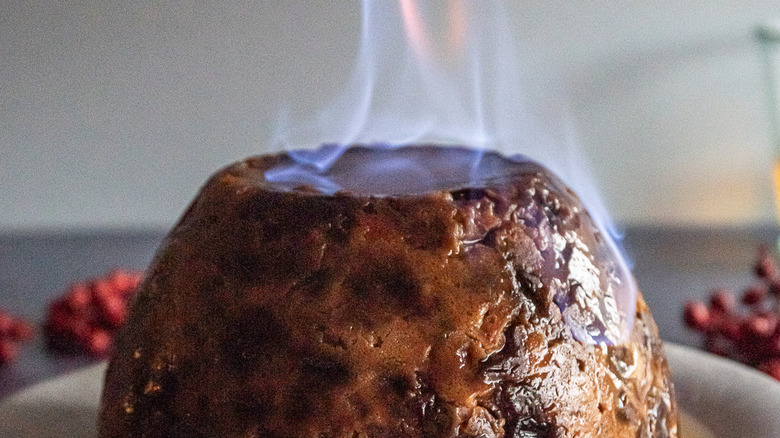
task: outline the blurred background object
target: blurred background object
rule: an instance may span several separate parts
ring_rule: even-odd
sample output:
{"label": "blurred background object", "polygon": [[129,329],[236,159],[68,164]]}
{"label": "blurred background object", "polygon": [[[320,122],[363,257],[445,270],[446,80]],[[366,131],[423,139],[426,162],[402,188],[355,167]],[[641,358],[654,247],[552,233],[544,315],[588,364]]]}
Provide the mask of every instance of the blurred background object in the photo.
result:
{"label": "blurred background object", "polygon": [[[177,219],[198,188],[216,168],[249,155],[266,152],[280,109],[303,115],[323,106],[346,82],[355,60],[360,28],[359,1],[303,2],[235,2],[212,4],[187,0],[161,3],[142,0],[110,4],[74,0],[52,3],[39,0],[14,0],[0,5],[0,231],[99,229],[167,229]],[[508,2],[518,46],[525,48],[528,69],[554,67],[567,85],[580,139],[608,206],[618,222],[627,225],[657,224],[690,226],[764,224],[775,221],[771,180],[772,152],[761,61],[753,33],[755,24],[776,12],[776,2],[758,0],[695,2],[655,0],[629,6],[605,0],[586,2],[556,0],[543,2]]]}
{"label": "blurred background object", "polygon": [[[759,24],[756,29],[756,36],[761,46],[765,72],[765,83],[767,99],[766,105],[769,116],[769,123],[771,130],[771,142],[773,158],[773,177],[775,192],[776,206],[778,210],[778,217],[780,217],[780,22],[776,20]],[[778,248],[780,248],[780,238],[778,238]]]}

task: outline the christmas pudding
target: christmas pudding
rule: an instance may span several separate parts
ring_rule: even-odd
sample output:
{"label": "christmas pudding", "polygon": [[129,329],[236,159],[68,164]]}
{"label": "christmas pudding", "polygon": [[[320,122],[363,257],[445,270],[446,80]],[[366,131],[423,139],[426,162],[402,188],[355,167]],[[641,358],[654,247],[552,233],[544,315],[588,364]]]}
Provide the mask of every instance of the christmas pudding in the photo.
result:
{"label": "christmas pudding", "polygon": [[[220,170],[207,183],[163,243],[132,304],[128,321],[119,334],[106,377],[99,423],[99,437],[287,437],[291,438],[468,437],[677,437],[677,414],[674,393],[662,345],[648,308],[621,267],[614,250],[575,194],[545,168],[530,160],[454,147],[417,146],[398,149],[349,147],[323,171],[290,153],[253,157]],[[325,147],[314,153],[330,154],[336,148]]]}

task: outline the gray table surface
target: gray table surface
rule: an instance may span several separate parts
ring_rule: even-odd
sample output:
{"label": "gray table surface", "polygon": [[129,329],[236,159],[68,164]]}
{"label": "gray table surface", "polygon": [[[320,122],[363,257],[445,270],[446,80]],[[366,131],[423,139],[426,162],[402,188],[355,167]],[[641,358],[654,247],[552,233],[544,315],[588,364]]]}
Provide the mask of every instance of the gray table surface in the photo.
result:
{"label": "gray table surface", "polygon": [[[626,230],[623,244],[634,265],[634,274],[649,306],[652,310],[662,337],[666,340],[690,346],[699,346],[699,336],[685,329],[681,321],[681,308],[686,300],[706,297],[711,289],[719,286],[739,291],[753,280],[751,268],[759,243],[773,244],[780,231],[776,226],[711,229],[633,227]],[[48,302],[63,292],[69,283],[101,275],[115,267],[143,270],[147,266],[164,235],[163,231],[79,232],[36,234],[0,234],[0,307],[35,322],[43,321]],[[54,354],[46,350],[40,331],[35,340],[22,348],[19,360],[12,364],[0,367],[0,398],[36,383],[92,363],[89,358]]]}

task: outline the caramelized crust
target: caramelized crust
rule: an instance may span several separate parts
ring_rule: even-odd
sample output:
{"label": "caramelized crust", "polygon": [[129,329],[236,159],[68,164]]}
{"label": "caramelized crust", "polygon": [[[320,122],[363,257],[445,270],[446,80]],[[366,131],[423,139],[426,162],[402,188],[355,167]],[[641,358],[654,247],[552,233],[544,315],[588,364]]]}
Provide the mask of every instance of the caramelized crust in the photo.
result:
{"label": "caramelized crust", "polygon": [[590,250],[604,242],[577,198],[545,169],[530,162],[519,163],[514,174],[481,186],[443,190],[415,196],[372,197],[343,192],[327,196],[309,188],[283,189],[264,183],[263,172],[285,158],[281,155],[252,158],[222,170],[209,181],[162,246],[136,298],[107,373],[99,428],[101,437],[192,437],[196,436],[289,438],[470,437],[677,437],[677,417],[672,385],[656,327],[640,296],[629,341],[617,346],[589,345],[575,341],[556,301],[560,291],[574,290],[584,281],[570,262],[578,250],[598,270],[610,270],[610,262]]}

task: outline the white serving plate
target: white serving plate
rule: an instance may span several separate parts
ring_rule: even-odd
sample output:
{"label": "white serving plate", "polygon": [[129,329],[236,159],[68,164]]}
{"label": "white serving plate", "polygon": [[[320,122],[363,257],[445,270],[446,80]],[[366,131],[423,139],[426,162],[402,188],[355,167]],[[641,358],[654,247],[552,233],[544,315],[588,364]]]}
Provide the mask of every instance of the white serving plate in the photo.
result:
{"label": "white serving plate", "polygon": [[[667,343],[666,350],[675,380],[680,407],[683,412],[681,423],[683,438],[740,438],[747,437],[780,438],[780,383],[748,367],[693,349]],[[106,363],[101,363],[55,379],[41,383],[5,399],[0,405],[0,437],[77,438],[96,438],[95,422]]]}

